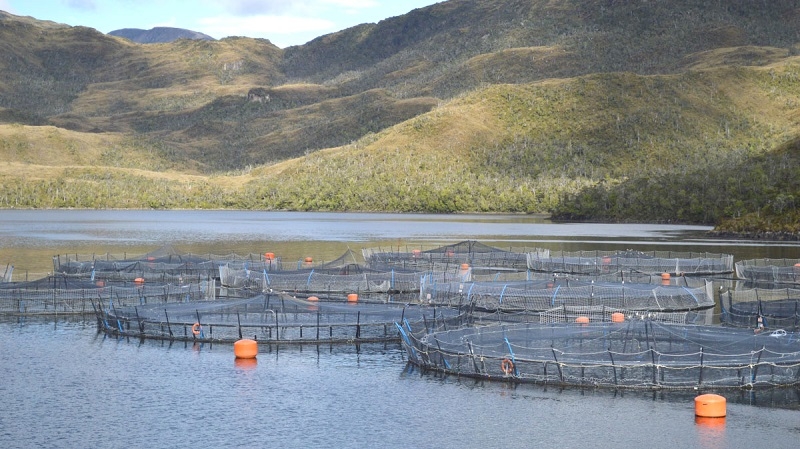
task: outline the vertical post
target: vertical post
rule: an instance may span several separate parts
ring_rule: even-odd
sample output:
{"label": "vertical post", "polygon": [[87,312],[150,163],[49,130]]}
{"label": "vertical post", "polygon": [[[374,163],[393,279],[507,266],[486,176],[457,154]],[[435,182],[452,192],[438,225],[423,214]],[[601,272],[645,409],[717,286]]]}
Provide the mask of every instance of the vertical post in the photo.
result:
{"label": "vertical post", "polygon": [[704,355],[704,351],[702,346],[700,349],[700,369],[699,376],[698,385],[702,385],[703,379],[703,375]]}
{"label": "vertical post", "polygon": [[559,376],[559,381],[563,383],[564,381],[562,369],[560,364],[558,361],[555,349],[551,347],[552,352],[555,363],[558,370]]}
{"label": "vertical post", "polygon": [[609,350],[607,350],[611,363],[614,377],[614,383],[616,387],[618,384],[617,373],[615,364],[612,352]]}
{"label": "vertical post", "polygon": [[173,339],[173,333],[171,329],[171,327],[168,316],[167,309],[165,308],[164,310],[169,333],[170,339]]}
{"label": "vertical post", "polygon": [[657,367],[655,357],[655,351],[651,346],[650,350],[652,362],[653,381],[653,385],[658,385],[657,374]]}
{"label": "vertical post", "polygon": [[757,374],[758,368],[760,364],[760,360],[765,349],[764,345],[762,348],[758,353],[758,357],[754,367],[753,370],[751,377],[751,384],[754,384],[757,378]]}

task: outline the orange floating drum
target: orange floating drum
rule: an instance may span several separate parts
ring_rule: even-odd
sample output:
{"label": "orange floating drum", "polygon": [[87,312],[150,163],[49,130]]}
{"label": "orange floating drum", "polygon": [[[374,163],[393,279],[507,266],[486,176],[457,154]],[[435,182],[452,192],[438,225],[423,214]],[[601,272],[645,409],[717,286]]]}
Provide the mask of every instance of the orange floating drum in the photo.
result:
{"label": "orange floating drum", "polygon": [[258,350],[257,342],[255,340],[247,339],[242,339],[234,342],[234,354],[236,358],[249,359],[255,358],[257,356]]}
{"label": "orange floating drum", "polygon": [[726,398],[722,396],[714,394],[705,394],[695,397],[695,415],[699,417],[710,418],[721,418],[726,416]]}

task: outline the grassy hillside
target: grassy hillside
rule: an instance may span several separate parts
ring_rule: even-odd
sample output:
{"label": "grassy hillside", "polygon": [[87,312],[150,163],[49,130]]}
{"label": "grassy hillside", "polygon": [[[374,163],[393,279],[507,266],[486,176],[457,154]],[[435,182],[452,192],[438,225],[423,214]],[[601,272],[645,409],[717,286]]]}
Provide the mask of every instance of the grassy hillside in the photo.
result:
{"label": "grassy hillside", "polygon": [[698,0],[651,2],[619,0],[451,0],[373,24],[359,25],[283,51],[268,41],[244,38],[141,45],[86,29],[0,14],[0,42],[7,57],[0,61],[0,156],[8,162],[0,171],[0,207],[120,207],[423,211],[546,212],[561,220],[650,221],[713,223],[735,232],[770,229],[796,233],[798,194],[797,140],[800,135],[800,28],[800,7],[796,0],[707,2]]}

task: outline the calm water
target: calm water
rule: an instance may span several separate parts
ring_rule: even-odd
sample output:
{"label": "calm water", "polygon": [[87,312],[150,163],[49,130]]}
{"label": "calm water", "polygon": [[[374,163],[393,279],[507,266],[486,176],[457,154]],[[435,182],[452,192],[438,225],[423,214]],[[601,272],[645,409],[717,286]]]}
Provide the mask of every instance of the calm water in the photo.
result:
{"label": "calm water", "polygon": [[[0,447],[321,447],[344,448],[385,447],[553,447],[718,448],[795,447],[800,437],[800,391],[784,390],[756,394],[728,393],[728,416],[721,427],[694,422],[693,393],[673,394],[564,390],[528,385],[515,386],[424,374],[408,367],[398,345],[262,348],[255,365],[236,364],[230,346],[111,339],[96,333],[95,321],[17,319],[0,322]],[[337,257],[344,250],[383,245],[439,244],[472,239],[502,247],[544,247],[564,250],[633,248],[732,253],[738,259],[769,257],[800,258],[800,245],[790,244],[706,240],[704,227],[625,225],[557,225],[540,218],[521,216],[447,216],[423,215],[262,213],[256,212],[0,211],[0,264],[15,263],[17,271],[49,266],[51,255],[71,253],[144,253],[169,243],[182,252],[256,253],[277,248],[289,256]]]}

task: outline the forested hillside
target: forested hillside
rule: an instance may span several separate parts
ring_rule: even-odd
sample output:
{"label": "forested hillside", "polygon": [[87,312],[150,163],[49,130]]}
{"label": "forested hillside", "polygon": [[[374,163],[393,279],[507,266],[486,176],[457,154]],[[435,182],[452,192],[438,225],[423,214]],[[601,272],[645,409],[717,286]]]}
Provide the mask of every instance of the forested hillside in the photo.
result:
{"label": "forested hillside", "polygon": [[256,208],[261,209],[459,212],[544,212],[565,220],[675,222],[717,224],[720,231],[747,233],[777,231],[788,237],[798,234],[800,99],[800,0],[753,1],[529,0],[449,0],[374,24],[363,24],[283,50],[261,39],[183,40],[161,44],[138,44],[91,30],[0,13],[0,39],[5,57],[0,59],[0,156],[9,163],[0,169],[0,207]]}

